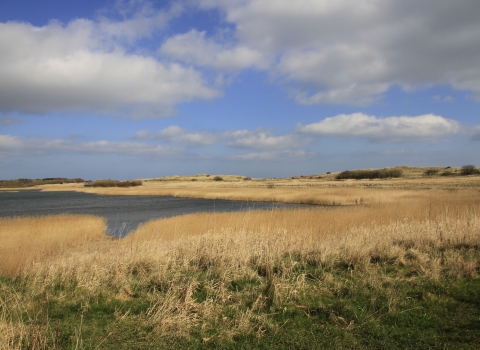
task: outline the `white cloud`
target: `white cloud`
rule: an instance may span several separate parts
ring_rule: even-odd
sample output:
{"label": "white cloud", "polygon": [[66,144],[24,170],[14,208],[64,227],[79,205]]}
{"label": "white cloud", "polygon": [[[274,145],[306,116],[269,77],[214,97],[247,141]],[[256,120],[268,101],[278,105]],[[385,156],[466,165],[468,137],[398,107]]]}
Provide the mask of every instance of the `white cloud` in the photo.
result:
{"label": "white cloud", "polygon": [[[52,22],[42,27],[36,27],[27,23],[9,22],[0,24],[0,112],[14,112],[39,114],[60,111],[71,111],[104,113],[127,116],[135,118],[154,118],[172,114],[176,104],[199,99],[212,99],[219,96],[219,92],[207,86],[199,71],[175,63],[165,64],[150,56],[128,53],[123,44],[124,39],[133,40],[146,35],[156,28],[154,24],[155,20],[149,17],[152,23],[142,29],[124,22],[115,23],[105,21],[95,22],[89,20],[77,19],[64,26],[57,22]],[[169,16],[160,12],[159,16]],[[142,15],[136,21],[140,23]]]}
{"label": "white cloud", "polygon": [[0,135],[0,157],[13,156],[27,156],[57,153],[88,154],[114,154],[136,156],[151,156],[166,157],[178,155],[184,152],[181,148],[176,148],[155,144],[149,144],[141,142],[113,142],[104,140],[87,142],[77,142],[72,140],[54,139],[24,139],[18,136],[6,135]]}
{"label": "white cloud", "polygon": [[220,136],[216,134],[208,132],[200,132],[188,130],[175,125],[173,125],[154,133],[147,130],[141,130],[135,133],[131,138],[138,139],[162,139],[171,142],[187,143],[197,145],[209,145],[219,140]]}
{"label": "white cloud", "polygon": [[239,45],[267,56],[276,56],[278,64],[272,64],[271,71],[277,77],[289,84],[297,101],[304,104],[327,103],[369,104],[373,102],[394,85],[409,89],[440,84],[449,84],[455,89],[472,91],[480,100],[480,72],[478,48],[480,44],[479,28],[480,18],[480,2],[467,0],[451,1],[425,0],[421,1],[407,0],[298,0],[293,3],[288,0],[197,0],[202,8],[219,8],[225,15],[225,19],[236,26],[235,36]]}
{"label": "white cloud", "polygon": [[267,68],[268,64],[267,60],[261,52],[250,48],[244,45],[239,45],[235,46],[223,43],[223,45],[211,39],[205,38],[205,32],[200,32],[196,30],[191,30],[190,32],[177,35],[168,39],[159,50],[161,54],[166,55],[174,59],[180,60],[190,64],[210,67],[222,71],[233,71],[250,67]]}
{"label": "white cloud", "polygon": [[237,148],[256,149],[287,149],[298,148],[310,142],[310,138],[300,137],[295,134],[291,134],[275,136],[268,132],[261,129],[253,130],[239,130],[220,132],[216,132],[194,131],[182,128],[176,125],[172,125],[155,133],[145,130],[141,130],[135,133],[131,138],[136,139],[163,139],[169,142],[186,143],[196,145],[210,145],[216,143],[226,142],[229,147]]}
{"label": "white cloud", "polygon": [[431,114],[411,117],[407,116],[380,118],[373,116],[369,116],[362,113],[356,113],[348,115],[343,114],[328,118],[319,122],[297,127],[299,132],[316,135],[325,136],[363,137],[373,141],[384,142],[404,142],[426,140],[432,140],[444,136],[454,134],[460,131],[460,126],[458,122]]}
{"label": "white cloud", "polygon": [[228,144],[229,146],[237,148],[264,149],[286,149],[297,148],[306,144],[309,140],[304,138],[300,139],[297,135],[289,135],[275,136],[268,132],[264,131],[261,129],[254,130],[256,131],[242,130],[234,131],[226,133],[226,137],[231,140]]}
{"label": "white cloud", "polygon": [[433,95],[433,100],[434,100],[438,102],[449,102],[447,103],[455,102],[455,99],[451,96],[445,96],[435,95],[434,97]]}
{"label": "white cloud", "polygon": [[257,152],[240,155],[233,155],[225,157],[227,160],[240,161],[298,161],[305,160],[314,156],[315,156],[315,153],[310,151],[299,150],[297,151],[291,151],[269,152]]}
{"label": "white cloud", "polygon": [[122,41],[128,44],[132,44],[137,40],[146,37],[150,37],[154,32],[165,28],[171,20],[182,14],[183,8],[180,3],[173,3],[170,7],[163,11],[159,11],[153,8],[152,3],[143,0],[137,1],[131,1],[117,0],[115,8],[124,18],[122,21],[113,21],[106,17],[101,17],[98,24],[98,32],[105,38],[109,38],[118,41]]}

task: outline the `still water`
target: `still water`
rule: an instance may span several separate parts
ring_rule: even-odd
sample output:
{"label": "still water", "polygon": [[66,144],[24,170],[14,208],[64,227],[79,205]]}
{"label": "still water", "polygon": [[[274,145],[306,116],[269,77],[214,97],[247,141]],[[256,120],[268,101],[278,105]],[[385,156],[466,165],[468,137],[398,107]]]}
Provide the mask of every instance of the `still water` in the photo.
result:
{"label": "still water", "polygon": [[60,214],[64,213],[75,214],[92,214],[107,218],[107,234],[114,236],[124,236],[134,229],[141,223],[154,218],[160,218],[200,212],[212,212],[239,211],[263,209],[306,207],[302,205],[262,202],[249,202],[180,198],[160,196],[113,196],[99,195],[75,192],[42,192],[35,190],[28,190],[16,192],[0,192],[0,216],[4,217]]}

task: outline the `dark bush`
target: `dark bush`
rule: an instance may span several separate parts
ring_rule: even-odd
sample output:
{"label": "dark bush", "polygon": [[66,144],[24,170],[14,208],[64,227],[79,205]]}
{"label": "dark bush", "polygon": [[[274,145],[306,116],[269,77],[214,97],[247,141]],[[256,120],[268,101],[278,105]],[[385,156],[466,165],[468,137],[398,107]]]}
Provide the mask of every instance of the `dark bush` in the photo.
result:
{"label": "dark bush", "polygon": [[474,165],[465,165],[461,167],[461,175],[471,175],[479,173],[479,172],[475,167]]}
{"label": "dark bush", "polygon": [[339,180],[346,179],[358,179],[356,180],[365,179],[388,178],[397,178],[403,176],[403,172],[398,169],[380,169],[378,170],[366,170],[344,171],[338,174],[335,178]]}
{"label": "dark bush", "polygon": [[253,179],[250,177],[246,177],[242,180],[246,181],[250,181]]}
{"label": "dark bush", "polygon": [[108,180],[97,180],[93,182],[92,186],[95,187],[127,187],[138,186],[142,185],[142,182],[138,180],[136,181],[128,181]]}
{"label": "dark bush", "polygon": [[216,176],[212,179],[215,181],[223,181],[223,178],[219,176]]}
{"label": "dark bush", "polygon": [[122,181],[117,183],[117,187],[128,187],[141,186],[142,184],[143,183],[139,180],[135,180],[137,181]]}
{"label": "dark bush", "polygon": [[93,188],[94,187],[116,187],[118,182],[117,180],[97,180],[92,183]]}
{"label": "dark bush", "polygon": [[439,170],[437,169],[427,169],[424,173],[425,176],[433,176],[438,174],[439,172]]}

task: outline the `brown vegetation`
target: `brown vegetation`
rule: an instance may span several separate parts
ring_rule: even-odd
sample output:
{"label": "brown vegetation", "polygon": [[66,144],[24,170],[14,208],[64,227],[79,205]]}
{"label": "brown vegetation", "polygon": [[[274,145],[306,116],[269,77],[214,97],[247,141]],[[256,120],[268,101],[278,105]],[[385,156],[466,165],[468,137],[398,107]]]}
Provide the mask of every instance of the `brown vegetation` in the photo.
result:
{"label": "brown vegetation", "polygon": [[42,262],[56,255],[61,255],[71,248],[104,238],[106,224],[104,218],[86,215],[54,215],[48,216],[0,218],[0,275],[12,275],[20,273],[26,266],[30,267],[34,264]]}
{"label": "brown vegetation", "polygon": [[27,188],[40,185],[63,184],[81,183],[85,181],[80,178],[69,179],[67,178],[54,178],[32,179],[24,179],[20,179],[12,180],[0,180],[0,188]]}
{"label": "brown vegetation", "polygon": [[[242,198],[274,198],[286,201],[324,201],[329,203],[362,204],[332,208],[256,211],[229,213],[203,213],[150,221],[125,238],[96,244],[80,245],[49,258],[48,263],[31,264],[29,257],[16,266],[28,265],[29,292],[11,298],[19,301],[9,306],[0,318],[0,330],[5,329],[6,341],[26,341],[35,324],[14,325],[12,315],[27,313],[29,302],[35,295],[46,295],[53,286],[66,291],[71,285],[76,286],[72,294],[86,312],[102,297],[131,302],[146,298],[149,306],[145,312],[130,316],[127,309],[112,315],[115,329],[126,329],[134,335],[142,334],[147,344],[188,338],[193,328],[208,342],[211,338],[231,341],[237,337],[256,333],[260,339],[266,332],[282,332],[283,325],[272,323],[272,314],[314,308],[328,315],[328,320],[350,331],[373,324],[380,328],[379,319],[386,314],[411,312],[412,288],[430,282],[439,285],[448,280],[479,278],[480,204],[479,187],[460,188],[420,190],[345,187],[335,188],[316,188],[304,187],[305,191],[281,186],[265,187],[270,181],[252,187],[162,188],[178,195],[197,195]],[[314,298],[334,298],[338,295],[361,295],[370,291],[372,295],[350,320],[336,309]],[[46,224],[38,221],[31,226],[26,220],[24,237],[35,237],[30,233]],[[65,291],[50,297],[60,302],[65,299]],[[98,346],[109,341],[106,333],[96,342]],[[11,235],[21,231],[21,226],[9,231]],[[61,232],[74,232],[73,226]],[[144,187],[145,192],[159,189]],[[111,339],[119,338],[121,334],[117,332]],[[21,247],[27,244],[23,241],[17,241]]]}
{"label": "brown vegetation", "polygon": [[96,180],[90,185],[93,187],[126,187],[141,186],[142,182],[138,180],[132,181],[127,181],[107,180]]}

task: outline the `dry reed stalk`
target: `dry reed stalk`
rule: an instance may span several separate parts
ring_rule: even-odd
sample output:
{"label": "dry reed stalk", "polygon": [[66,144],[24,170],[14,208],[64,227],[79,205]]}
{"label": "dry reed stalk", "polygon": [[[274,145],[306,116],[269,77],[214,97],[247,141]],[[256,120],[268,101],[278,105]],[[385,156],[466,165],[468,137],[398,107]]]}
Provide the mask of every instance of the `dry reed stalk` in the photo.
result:
{"label": "dry reed stalk", "polygon": [[18,274],[26,267],[55,255],[60,254],[73,247],[104,238],[106,227],[105,219],[98,217],[86,215],[53,215],[51,216],[0,218],[0,239],[2,243],[0,247],[0,275],[9,275]]}

